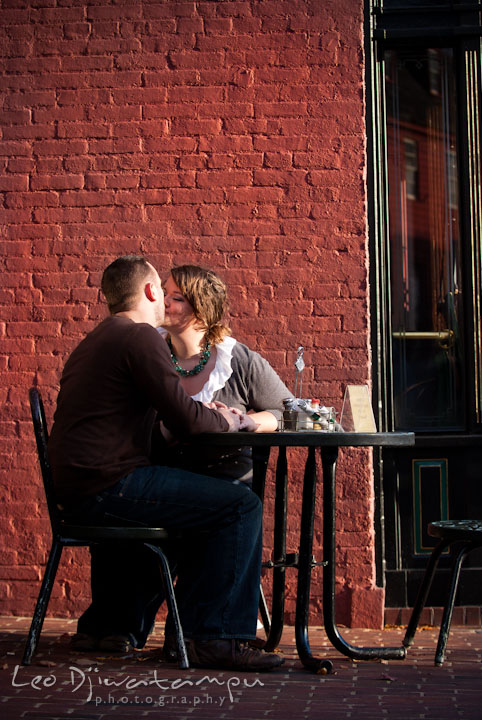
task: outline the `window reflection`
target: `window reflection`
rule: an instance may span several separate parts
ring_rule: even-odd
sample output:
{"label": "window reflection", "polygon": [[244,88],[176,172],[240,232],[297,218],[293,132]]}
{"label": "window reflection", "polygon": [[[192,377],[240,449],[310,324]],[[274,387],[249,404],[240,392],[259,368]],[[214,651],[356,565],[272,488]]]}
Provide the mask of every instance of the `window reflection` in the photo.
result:
{"label": "window reflection", "polygon": [[418,199],[418,145],[416,141],[410,138],[406,137],[403,139],[405,164],[406,183],[407,199],[414,200]]}
{"label": "window reflection", "polygon": [[462,429],[464,418],[462,364],[462,336],[461,332],[462,302],[456,133],[456,93],[452,50],[435,48],[410,51],[393,50],[385,52],[387,115],[387,157],[388,161],[392,339],[395,425],[399,429],[427,430]]}

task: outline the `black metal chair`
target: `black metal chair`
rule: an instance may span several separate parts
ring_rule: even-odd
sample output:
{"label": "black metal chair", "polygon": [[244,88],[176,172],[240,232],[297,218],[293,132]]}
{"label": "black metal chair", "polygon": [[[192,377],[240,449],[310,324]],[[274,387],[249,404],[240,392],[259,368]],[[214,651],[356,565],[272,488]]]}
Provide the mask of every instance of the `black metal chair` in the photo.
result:
{"label": "black metal chair", "polygon": [[425,605],[437,565],[442,553],[452,545],[458,545],[453,565],[447,599],[444,607],[435,658],[435,665],[441,666],[444,660],[446,646],[448,639],[454,604],[462,563],[466,555],[472,550],[482,546],[482,521],[465,519],[467,520],[448,520],[432,522],[428,526],[428,535],[439,538],[439,542],[432,552],[407,628],[403,643],[406,648],[411,646],[420,618],[421,613]]}
{"label": "black metal chair", "polygon": [[152,550],[158,556],[168,608],[173,622],[173,627],[176,637],[179,667],[185,669],[189,667],[185,644],[178,612],[170,570],[166,556],[159,546],[162,541],[166,541],[168,535],[166,530],[162,528],[121,526],[108,527],[96,526],[79,526],[66,523],[62,518],[62,514],[55,500],[47,446],[48,434],[41,394],[37,388],[30,388],[29,398],[39,459],[50,519],[52,534],[52,543],[50,552],[23,655],[22,664],[29,665],[36,649],[62,552],[64,547],[83,547],[98,543],[106,543],[118,541],[140,543]]}

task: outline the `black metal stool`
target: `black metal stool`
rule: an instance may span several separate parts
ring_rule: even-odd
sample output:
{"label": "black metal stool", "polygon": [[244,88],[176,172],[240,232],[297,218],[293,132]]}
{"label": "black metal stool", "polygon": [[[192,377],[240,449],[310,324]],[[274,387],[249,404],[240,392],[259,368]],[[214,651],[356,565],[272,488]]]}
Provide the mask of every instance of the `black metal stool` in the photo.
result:
{"label": "black metal stool", "polygon": [[424,608],[438,562],[442,553],[452,545],[459,545],[452,570],[448,595],[444,608],[435,656],[435,665],[439,666],[443,664],[446,646],[449,634],[452,615],[462,562],[467,554],[474,549],[482,546],[482,520],[465,520],[449,520],[432,522],[428,526],[428,534],[433,537],[441,538],[438,544],[434,549],[428,564],[404,638],[403,645],[407,648],[411,646],[419,621],[421,613]]}

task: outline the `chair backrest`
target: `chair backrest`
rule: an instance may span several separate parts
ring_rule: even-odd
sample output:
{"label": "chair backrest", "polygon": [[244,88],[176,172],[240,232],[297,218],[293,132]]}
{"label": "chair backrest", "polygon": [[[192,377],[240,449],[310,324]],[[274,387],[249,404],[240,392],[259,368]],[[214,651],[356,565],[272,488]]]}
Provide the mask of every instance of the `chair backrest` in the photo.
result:
{"label": "chair backrest", "polygon": [[54,530],[60,520],[60,513],[55,500],[54,488],[48,453],[48,433],[43,404],[40,392],[37,388],[33,387],[29,391],[29,398],[34,430],[40,466],[52,529]]}

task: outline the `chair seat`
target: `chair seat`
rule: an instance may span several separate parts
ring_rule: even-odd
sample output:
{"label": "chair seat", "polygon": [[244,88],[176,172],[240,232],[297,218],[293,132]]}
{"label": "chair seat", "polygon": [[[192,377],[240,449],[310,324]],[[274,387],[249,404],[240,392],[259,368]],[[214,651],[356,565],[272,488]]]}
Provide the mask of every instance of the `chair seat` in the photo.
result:
{"label": "chair seat", "polygon": [[464,519],[462,520],[447,520],[432,522],[428,524],[428,534],[431,536],[446,539],[452,542],[461,541],[471,541],[480,542],[482,539],[482,520]]}
{"label": "chair seat", "polygon": [[56,529],[63,538],[72,540],[85,542],[101,540],[111,540],[138,541],[142,542],[167,540],[169,536],[167,531],[163,528],[141,527],[111,526],[99,526],[75,525],[62,522],[57,524]]}

